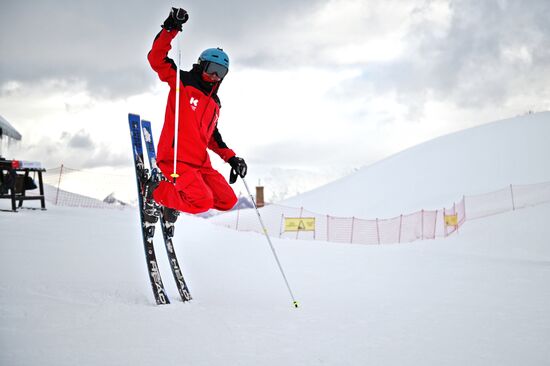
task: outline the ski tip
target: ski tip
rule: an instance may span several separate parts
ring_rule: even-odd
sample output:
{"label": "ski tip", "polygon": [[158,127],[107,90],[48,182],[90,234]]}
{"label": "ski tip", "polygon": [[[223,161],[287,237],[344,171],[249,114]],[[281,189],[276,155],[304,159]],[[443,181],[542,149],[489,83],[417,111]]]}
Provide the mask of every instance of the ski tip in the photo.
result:
{"label": "ski tip", "polygon": [[298,302],[297,301],[293,301],[293,304],[294,308],[298,308],[299,306]]}

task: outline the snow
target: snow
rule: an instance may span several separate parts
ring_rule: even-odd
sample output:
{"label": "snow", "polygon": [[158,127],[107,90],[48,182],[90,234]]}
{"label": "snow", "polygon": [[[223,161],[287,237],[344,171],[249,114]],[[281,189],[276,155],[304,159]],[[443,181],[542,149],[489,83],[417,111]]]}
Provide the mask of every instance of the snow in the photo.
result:
{"label": "snow", "polygon": [[[214,225],[208,220],[184,215],[177,221],[174,245],[193,299],[189,304],[179,302],[159,234],[156,245],[160,268],[172,305],[155,306],[147,275],[136,209],[109,210],[48,206],[48,211],[22,210],[16,213],[0,212],[0,365],[266,365],[547,365],[550,358],[550,244],[550,203],[476,220],[469,220],[451,238],[396,245],[354,245],[272,238],[273,242],[300,307],[295,310],[265,238],[259,234],[238,232]],[[368,169],[300,198],[337,212],[349,206],[349,217],[358,206],[336,189],[340,186],[355,194],[361,187],[398,189],[391,181],[402,173],[389,174],[390,168],[418,165],[443,146],[462,147],[464,162],[456,162],[462,173],[443,169],[441,178],[450,185],[430,184],[418,175],[418,167],[409,169],[410,184],[416,185],[412,196],[401,193],[386,202],[389,208],[379,213],[412,209],[424,198],[427,204],[465,193],[481,193],[511,183],[535,183],[531,180],[548,180],[547,148],[539,143],[547,135],[549,113],[544,113],[489,125],[442,138],[447,141],[424,144],[369,167],[379,174],[379,183]],[[501,151],[499,162],[479,176],[475,162],[496,160],[492,147],[487,147],[487,157],[480,157],[473,140],[487,141],[488,135],[495,136],[489,145],[501,146],[503,139],[519,141],[527,152],[516,151],[518,157],[510,160],[507,151]],[[339,200],[330,200],[331,189],[339,194]],[[423,167],[423,177],[436,175]],[[0,208],[7,208],[8,202],[2,199]]]}
{"label": "snow", "polygon": [[458,200],[464,195],[481,194],[497,190],[512,184],[528,184],[550,181],[550,165],[547,160],[550,155],[550,112],[542,112],[490,123],[437,138],[409,149],[362,169],[351,175],[319,188],[281,202],[283,206],[306,207],[310,211],[337,216],[366,218],[393,217],[423,209],[439,209]]}
{"label": "snow", "polygon": [[163,276],[173,303],[162,307],[154,305],[146,274],[135,210],[52,208],[45,212],[24,210],[16,214],[0,212],[1,251],[0,260],[0,365],[133,365],[170,364],[209,365],[362,365],[366,364],[481,365],[546,365],[550,357],[550,308],[550,259],[549,204],[466,223],[458,235],[448,239],[387,246],[366,246],[273,239],[279,256],[301,307],[295,310],[264,238],[258,234],[235,232],[186,215],[178,222],[175,245],[194,299],[187,304],[179,303],[161,245],[156,246]]}

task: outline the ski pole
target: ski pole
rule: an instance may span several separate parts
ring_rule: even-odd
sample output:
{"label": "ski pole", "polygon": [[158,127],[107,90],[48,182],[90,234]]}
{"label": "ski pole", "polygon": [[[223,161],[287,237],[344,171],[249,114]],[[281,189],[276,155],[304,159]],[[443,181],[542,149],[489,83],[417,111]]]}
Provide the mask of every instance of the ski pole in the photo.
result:
{"label": "ski pole", "polygon": [[181,56],[181,52],[179,42],[177,42],[178,46],[177,74],[176,75],[176,89],[175,112],[175,124],[174,141],[175,139],[174,148],[174,156],[173,173],[171,174],[174,184],[179,175],[176,170],[177,164],[178,143],[179,137],[178,130],[179,132],[179,105],[180,97],[179,99],[180,93],[180,72]]}
{"label": "ski pole", "polygon": [[298,309],[298,303],[295,299],[287,279],[280,262],[274,247],[272,243],[262,219],[255,201],[247,184],[245,178],[241,177],[250,198],[252,202],[259,220],[272,252],[278,266],[290,295],[293,302],[293,306]]}

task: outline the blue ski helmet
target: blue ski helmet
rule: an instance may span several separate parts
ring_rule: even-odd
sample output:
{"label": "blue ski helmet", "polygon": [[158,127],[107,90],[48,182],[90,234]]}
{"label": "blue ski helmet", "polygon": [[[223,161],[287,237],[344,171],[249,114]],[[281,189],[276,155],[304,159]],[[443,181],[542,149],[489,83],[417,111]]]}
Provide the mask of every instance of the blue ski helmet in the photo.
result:
{"label": "blue ski helmet", "polygon": [[205,61],[216,63],[224,66],[229,69],[229,58],[227,54],[220,48],[210,48],[205,50],[200,54],[198,62]]}

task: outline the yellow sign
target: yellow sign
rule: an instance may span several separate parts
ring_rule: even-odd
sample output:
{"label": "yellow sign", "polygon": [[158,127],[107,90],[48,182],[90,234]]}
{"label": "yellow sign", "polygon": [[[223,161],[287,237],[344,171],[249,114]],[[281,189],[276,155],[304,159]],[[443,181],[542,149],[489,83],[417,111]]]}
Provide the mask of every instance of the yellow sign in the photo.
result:
{"label": "yellow sign", "polygon": [[305,217],[303,218],[285,218],[284,223],[284,232],[309,231],[315,231],[315,217]]}
{"label": "yellow sign", "polygon": [[458,224],[458,215],[456,214],[452,215],[445,215],[445,224],[448,226],[457,226]]}

